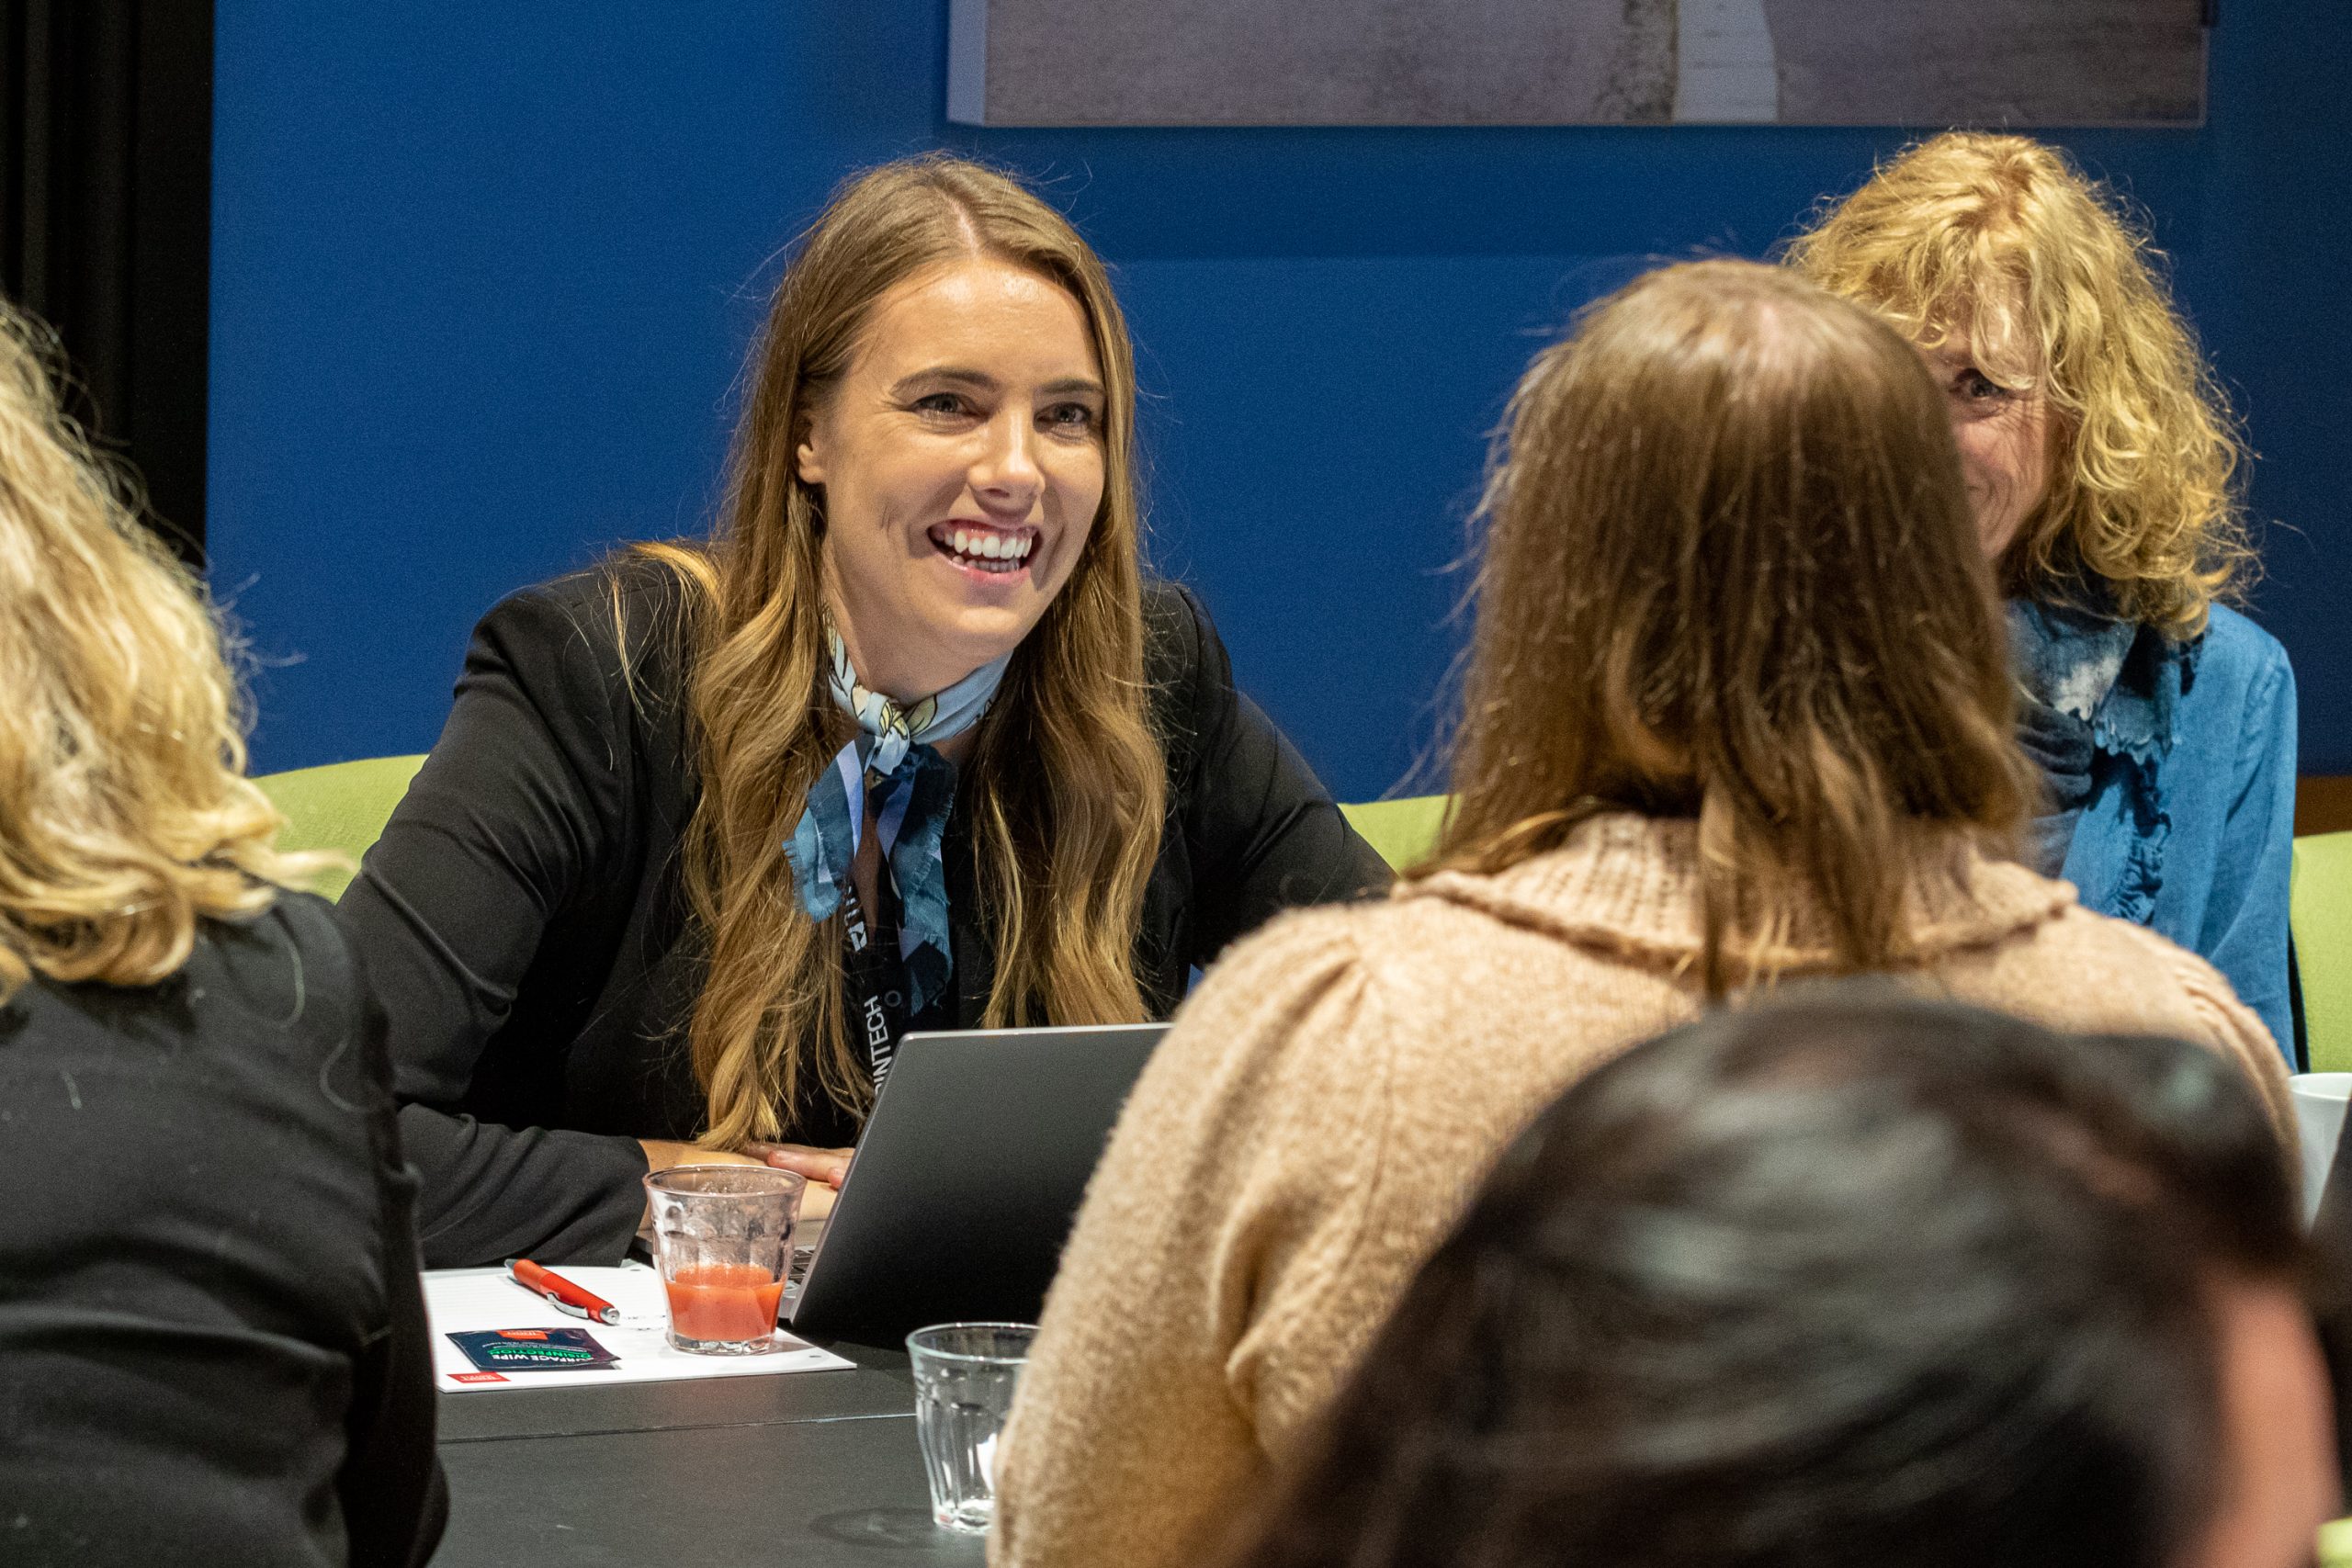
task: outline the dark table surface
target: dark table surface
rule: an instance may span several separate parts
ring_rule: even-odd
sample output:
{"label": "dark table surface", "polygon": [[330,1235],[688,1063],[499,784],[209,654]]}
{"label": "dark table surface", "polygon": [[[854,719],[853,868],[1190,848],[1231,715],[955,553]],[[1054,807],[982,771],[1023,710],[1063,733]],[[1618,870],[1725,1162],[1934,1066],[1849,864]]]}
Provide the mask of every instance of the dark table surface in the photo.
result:
{"label": "dark table surface", "polygon": [[451,1491],[451,1519],[434,1568],[574,1568],[607,1564],[781,1564],[980,1563],[981,1540],[934,1527],[911,1415],[912,1387],[904,1352],[842,1343],[826,1347],[857,1363],[854,1370],[605,1387],[442,1393],[439,1404],[441,1454]]}

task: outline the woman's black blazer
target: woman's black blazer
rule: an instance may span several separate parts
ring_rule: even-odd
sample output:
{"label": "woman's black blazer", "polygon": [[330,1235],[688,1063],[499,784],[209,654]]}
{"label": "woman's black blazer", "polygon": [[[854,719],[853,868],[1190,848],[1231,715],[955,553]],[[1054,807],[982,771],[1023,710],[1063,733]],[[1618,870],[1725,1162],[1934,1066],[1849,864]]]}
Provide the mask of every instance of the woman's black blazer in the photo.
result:
{"label": "woman's black blazer", "polygon": [[[340,921],[366,959],[390,1020],[403,1141],[424,1180],[419,1223],[428,1267],[475,1265],[525,1254],[548,1261],[616,1262],[639,1225],[645,1162],[636,1138],[691,1138],[705,1117],[684,1038],[702,971],[677,873],[679,838],[697,798],[673,578],[660,566],[632,562],[523,591],[495,606],[476,627],[445,732],[339,906]],[[1172,1012],[1194,967],[1283,908],[1347,898],[1387,885],[1388,868],[1350,828],[1304,761],[1260,709],[1234,688],[1226,650],[1198,601],[1182,588],[1155,582],[1146,592],[1149,714],[1167,756],[1168,811],[1136,955],[1143,991],[1155,1017]],[[995,973],[988,929],[978,915],[974,851],[958,810],[944,839],[960,1027],[978,1024]],[[787,1137],[829,1147],[854,1141],[854,1122],[814,1095],[795,1109]]]}

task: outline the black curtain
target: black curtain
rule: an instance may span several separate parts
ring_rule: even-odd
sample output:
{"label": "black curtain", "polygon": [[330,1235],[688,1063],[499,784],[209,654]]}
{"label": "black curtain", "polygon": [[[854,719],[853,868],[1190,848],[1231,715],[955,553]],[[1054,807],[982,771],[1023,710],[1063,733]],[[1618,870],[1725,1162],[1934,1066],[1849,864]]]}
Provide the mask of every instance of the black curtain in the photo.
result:
{"label": "black curtain", "polygon": [[144,479],[148,520],[194,565],[203,560],[213,20],[213,0],[0,0],[0,291],[57,329],[68,358],[70,410],[101,446],[128,458]]}

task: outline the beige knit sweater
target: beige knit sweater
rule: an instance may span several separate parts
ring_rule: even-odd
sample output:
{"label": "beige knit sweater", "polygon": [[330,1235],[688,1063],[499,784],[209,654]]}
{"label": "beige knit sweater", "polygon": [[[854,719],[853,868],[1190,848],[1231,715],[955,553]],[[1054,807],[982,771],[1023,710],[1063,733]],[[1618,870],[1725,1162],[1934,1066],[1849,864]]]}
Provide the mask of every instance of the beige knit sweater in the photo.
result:
{"label": "beige knit sweater", "polygon": [[[1511,1134],[1573,1080],[1612,1053],[1701,1012],[1692,964],[1700,944],[1690,828],[1618,815],[1586,823],[1563,848],[1494,877],[1440,874],[1380,904],[1293,913],[1237,947],[1204,979],[1141,1078],[1094,1179],[1051,1293],[1012,1422],[996,1455],[999,1513],[988,1556],[995,1568],[1148,1568],[1190,1562],[1298,1446],[1416,1270],[1450,1228]],[[1945,874],[1923,880],[1912,900],[1925,988],[2076,1030],[2167,1032],[2205,1043],[2240,1062],[2291,1138],[2284,1066],[2265,1028],[2211,966],[2145,931],[2079,908],[2072,887],[1956,848]],[[1823,966],[1817,933],[1780,955],[1795,974]]]}

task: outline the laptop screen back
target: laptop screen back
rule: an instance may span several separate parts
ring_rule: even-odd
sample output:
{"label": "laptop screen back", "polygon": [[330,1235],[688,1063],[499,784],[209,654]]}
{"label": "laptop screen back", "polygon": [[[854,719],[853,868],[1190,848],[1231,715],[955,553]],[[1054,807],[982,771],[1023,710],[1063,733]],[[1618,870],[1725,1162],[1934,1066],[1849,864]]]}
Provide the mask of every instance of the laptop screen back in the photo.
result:
{"label": "laptop screen back", "polygon": [[911,1033],[900,1043],[789,1316],[795,1332],[887,1339],[922,1325],[951,1321],[1035,1321],[1086,1186],[1130,1089],[1166,1024]]}

